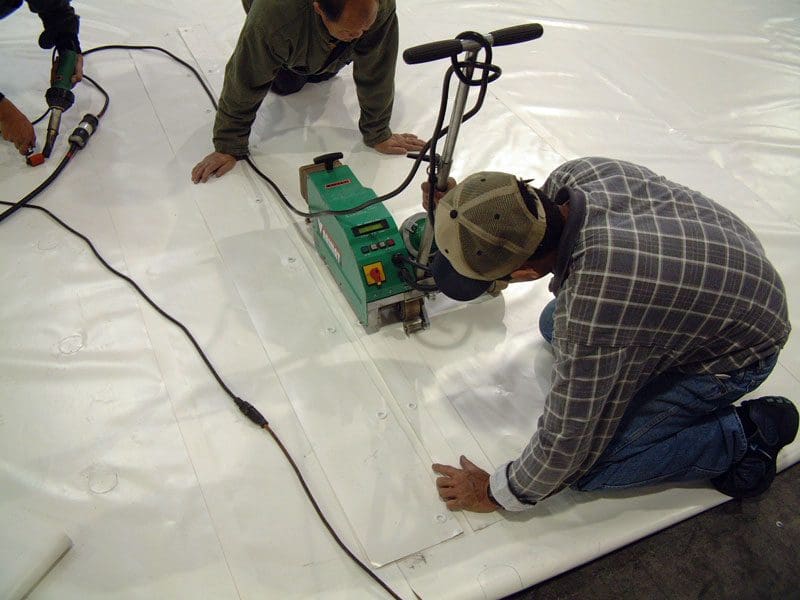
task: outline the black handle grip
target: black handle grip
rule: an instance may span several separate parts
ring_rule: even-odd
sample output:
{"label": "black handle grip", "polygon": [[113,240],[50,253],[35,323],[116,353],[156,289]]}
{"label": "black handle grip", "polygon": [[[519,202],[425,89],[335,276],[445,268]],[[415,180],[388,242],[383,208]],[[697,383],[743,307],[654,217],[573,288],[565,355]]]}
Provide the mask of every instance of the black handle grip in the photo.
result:
{"label": "black handle grip", "polygon": [[[476,50],[480,48],[479,44],[472,40],[451,39],[428,43],[406,49],[403,53],[403,59],[408,64],[417,64],[437,60],[455,55],[466,50]],[[519,43],[539,38],[544,33],[541,25],[537,23],[530,23],[504,28],[490,33],[493,46],[499,46]]]}
{"label": "black handle grip", "polygon": [[336,161],[343,158],[343,154],[340,152],[334,152],[318,156],[314,158],[314,164],[320,164],[324,163],[326,171],[331,171],[333,168]]}
{"label": "black handle grip", "polygon": [[490,32],[493,41],[491,45],[496,46],[509,45],[537,39],[542,36],[543,32],[542,25],[536,23],[518,25],[509,27]]}
{"label": "black handle grip", "polygon": [[403,53],[403,59],[408,64],[417,64],[440,59],[460,53],[463,49],[463,44],[461,40],[454,39],[428,43],[406,49]]}

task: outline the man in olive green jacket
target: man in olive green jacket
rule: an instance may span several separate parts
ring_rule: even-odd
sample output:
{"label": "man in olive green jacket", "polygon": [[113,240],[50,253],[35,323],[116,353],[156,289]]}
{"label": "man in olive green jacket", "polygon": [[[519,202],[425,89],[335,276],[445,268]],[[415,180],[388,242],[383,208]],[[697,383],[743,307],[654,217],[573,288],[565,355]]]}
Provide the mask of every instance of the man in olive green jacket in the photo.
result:
{"label": "man in olive green jacket", "polygon": [[242,0],[247,16],[235,50],[227,65],[224,84],[215,121],[213,142],[215,150],[196,165],[191,173],[194,183],[205,182],[212,176],[221,177],[248,154],[248,138],[258,108],[269,90],[284,96],[297,91],[307,82],[319,82],[334,76],[342,67],[353,61],[353,75],[361,111],[359,125],[365,144],[383,153],[398,154],[420,150],[424,142],[412,134],[393,134],[389,126],[394,96],[394,77],[398,48],[398,26],[394,0]]}

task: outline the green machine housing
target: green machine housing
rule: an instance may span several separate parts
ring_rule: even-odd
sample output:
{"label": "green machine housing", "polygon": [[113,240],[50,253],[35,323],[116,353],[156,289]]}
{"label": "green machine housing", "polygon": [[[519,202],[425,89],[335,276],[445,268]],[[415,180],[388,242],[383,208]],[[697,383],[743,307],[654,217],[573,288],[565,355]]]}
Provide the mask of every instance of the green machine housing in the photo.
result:
{"label": "green machine housing", "polygon": [[[375,331],[384,323],[402,321],[407,334],[428,327],[428,322],[424,304],[424,293],[409,286],[400,276],[399,271],[404,266],[397,266],[393,260],[396,254],[409,255],[393,218],[382,203],[378,203],[352,214],[315,216],[310,221],[315,247],[361,323],[369,331]],[[314,164],[299,168],[301,192],[312,212],[324,210],[348,210],[377,197],[372,189],[363,187],[350,168],[340,163],[341,153],[335,153],[314,158]],[[409,268],[408,273],[413,276],[413,271]]]}

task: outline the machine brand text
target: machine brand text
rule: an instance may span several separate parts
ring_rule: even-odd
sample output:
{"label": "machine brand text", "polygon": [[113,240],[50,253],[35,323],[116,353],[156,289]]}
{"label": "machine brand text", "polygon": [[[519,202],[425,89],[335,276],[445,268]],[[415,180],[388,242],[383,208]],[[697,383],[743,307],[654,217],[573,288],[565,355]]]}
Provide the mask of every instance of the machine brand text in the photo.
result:
{"label": "machine brand text", "polygon": [[341,254],[338,248],[333,240],[330,235],[328,231],[324,226],[321,221],[318,221],[318,228],[320,235],[322,239],[328,247],[335,258],[337,262],[341,264]]}

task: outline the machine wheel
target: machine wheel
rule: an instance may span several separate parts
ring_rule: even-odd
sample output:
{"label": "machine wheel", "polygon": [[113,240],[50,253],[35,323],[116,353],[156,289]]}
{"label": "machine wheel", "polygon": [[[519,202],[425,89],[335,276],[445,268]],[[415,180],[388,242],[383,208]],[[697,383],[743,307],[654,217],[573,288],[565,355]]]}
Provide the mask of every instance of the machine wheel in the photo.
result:
{"label": "machine wheel", "polygon": [[424,310],[424,299],[420,298],[418,299],[403,302],[398,305],[400,319],[402,320],[405,333],[408,335],[427,328],[427,316]]}

